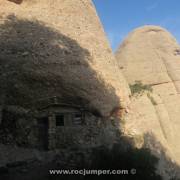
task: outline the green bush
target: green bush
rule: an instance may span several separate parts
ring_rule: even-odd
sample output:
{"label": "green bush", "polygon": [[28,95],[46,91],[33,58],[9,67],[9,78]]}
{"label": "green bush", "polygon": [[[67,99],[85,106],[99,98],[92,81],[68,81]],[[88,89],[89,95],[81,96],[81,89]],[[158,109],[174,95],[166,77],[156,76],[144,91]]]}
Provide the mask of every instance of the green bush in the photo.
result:
{"label": "green bush", "polygon": [[149,85],[145,85],[141,83],[143,82],[139,81],[135,81],[135,84],[130,85],[132,84],[129,85],[131,90],[132,95],[144,93],[142,92],[147,91],[152,92],[153,90],[151,86]]}

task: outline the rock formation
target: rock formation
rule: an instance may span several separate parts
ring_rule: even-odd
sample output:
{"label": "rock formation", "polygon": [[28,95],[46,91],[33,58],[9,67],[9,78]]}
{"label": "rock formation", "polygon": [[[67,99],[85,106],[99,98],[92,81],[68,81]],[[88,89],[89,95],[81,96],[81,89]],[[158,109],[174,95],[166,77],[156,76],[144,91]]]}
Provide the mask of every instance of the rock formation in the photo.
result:
{"label": "rock formation", "polygon": [[0,26],[0,51],[1,77],[0,81],[2,86],[0,87],[1,97],[1,104],[4,106],[10,105],[19,106],[26,108],[33,108],[36,101],[54,96],[58,96],[68,103],[82,106],[90,111],[95,112],[103,116],[109,116],[111,112],[114,108],[127,106],[130,91],[121,73],[118,69],[102,27],[92,3],[88,0],[75,0],[71,1],[57,0],[52,1],[48,0],[35,0],[31,1],[25,0],[21,3],[17,4],[9,1],[0,0],[0,15],[1,19]]}
{"label": "rock formation", "polygon": [[[71,105],[73,114],[73,106],[79,106],[87,111],[90,117],[86,129],[74,127],[66,128],[72,133],[67,133],[70,139],[74,139],[80,144],[85,144],[82,137],[83,136],[89,140],[86,141],[96,144],[101,141],[107,145],[114,137],[114,135],[119,133],[118,124],[115,129],[112,122],[116,119],[108,117],[115,116],[125,120],[125,133],[137,141],[137,147],[146,144],[160,157],[162,147],[169,159],[180,165],[180,143],[178,142],[180,125],[179,119],[180,115],[180,99],[179,95],[180,87],[180,47],[172,36],[165,30],[159,27],[153,26],[147,26],[136,30],[130,34],[122,44],[116,53],[116,59],[114,58],[101,24],[96,13],[94,6],[90,0],[0,0],[0,118],[0,125],[4,109],[11,111],[10,117],[5,118],[13,120],[7,125],[16,130],[17,125],[14,120],[13,112],[19,115],[21,123],[21,129],[26,130],[25,124],[31,123],[31,129],[37,125],[31,115],[32,111],[36,115],[40,101],[52,98],[55,103],[57,99],[66,104]],[[131,95],[128,83],[132,86],[138,81],[142,83],[144,88],[152,87],[153,91],[129,98]],[[51,121],[48,131],[48,141],[55,139],[56,133],[55,125],[56,117],[48,112],[47,122]],[[162,170],[166,164],[163,160],[159,162]],[[78,114],[75,120],[81,120],[82,116]],[[61,139],[57,141],[65,143],[61,140],[66,139],[60,134]],[[8,156],[4,156],[4,165],[6,163]],[[28,114],[26,119],[21,114]],[[3,145],[3,149],[10,148]],[[50,146],[54,147],[53,141]],[[102,119],[107,122],[103,124]],[[77,133],[79,138],[75,138]],[[100,135],[100,139],[95,138]]]}
{"label": "rock formation", "polygon": [[[152,86],[153,92],[147,96],[143,95],[135,98],[131,101],[131,112],[128,114],[126,127],[129,133],[134,136],[151,134],[157,142],[162,145],[164,149],[176,163],[180,164],[180,145],[179,141],[180,135],[179,128],[180,130],[180,98],[179,93],[180,73],[180,47],[171,34],[161,27],[151,26],[146,26],[132,31],[120,46],[116,53],[116,57],[120,68],[123,72],[127,80],[130,85],[136,84],[139,80],[142,84]],[[153,150],[160,150],[157,147]]]}

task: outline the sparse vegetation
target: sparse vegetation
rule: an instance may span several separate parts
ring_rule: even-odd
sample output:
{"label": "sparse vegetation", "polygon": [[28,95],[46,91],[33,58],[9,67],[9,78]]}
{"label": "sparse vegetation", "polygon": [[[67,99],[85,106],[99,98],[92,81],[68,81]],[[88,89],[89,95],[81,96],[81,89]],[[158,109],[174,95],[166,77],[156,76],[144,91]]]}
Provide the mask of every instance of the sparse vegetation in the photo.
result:
{"label": "sparse vegetation", "polygon": [[153,90],[151,86],[149,85],[145,85],[140,81],[136,81],[134,82],[136,83],[131,85],[130,83],[130,87],[132,95],[138,94],[142,94],[145,90],[146,91],[152,92]]}
{"label": "sparse vegetation", "polygon": [[131,90],[132,95],[140,95],[144,93],[145,91],[149,92],[147,94],[148,99],[149,98],[153,105],[157,105],[157,101],[156,103],[155,99],[149,94],[153,92],[153,90],[151,86],[152,85],[145,85],[140,81],[135,81],[135,84],[129,85]]}

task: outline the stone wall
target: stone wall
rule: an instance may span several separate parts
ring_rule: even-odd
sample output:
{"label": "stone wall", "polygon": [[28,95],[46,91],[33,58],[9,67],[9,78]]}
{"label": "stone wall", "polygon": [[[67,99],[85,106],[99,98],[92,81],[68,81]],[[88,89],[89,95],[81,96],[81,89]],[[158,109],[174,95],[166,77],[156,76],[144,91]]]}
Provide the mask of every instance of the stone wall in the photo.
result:
{"label": "stone wall", "polygon": [[[73,108],[52,106],[46,109],[35,111],[29,111],[25,112],[21,111],[13,111],[13,108],[9,108],[3,112],[3,120],[0,129],[1,136],[0,143],[11,145],[17,145],[21,147],[29,147],[38,149],[43,150],[64,149],[76,147],[94,147],[104,145],[110,146],[120,138],[119,121],[115,119],[104,119],[100,117],[94,115],[89,112],[83,112],[84,115],[83,124],[78,125],[73,123],[71,118],[73,113],[81,112],[80,110]],[[70,119],[64,119],[69,121],[65,122],[63,126],[56,126],[56,114],[63,114],[61,113],[69,114]],[[43,122],[41,121],[39,125],[39,120],[43,120]]]}

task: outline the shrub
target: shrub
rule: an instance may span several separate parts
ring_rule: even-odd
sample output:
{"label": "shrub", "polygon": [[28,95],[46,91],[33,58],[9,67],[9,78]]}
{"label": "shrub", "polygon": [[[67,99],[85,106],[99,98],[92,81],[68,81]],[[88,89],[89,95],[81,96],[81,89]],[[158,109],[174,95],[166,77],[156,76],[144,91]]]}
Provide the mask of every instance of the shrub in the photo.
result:
{"label": "shrub", "polygon": [[[116,145],[115,144],[111,150],[109,150],[104,147],[97,149],[93,152],[92,159],[93,157],[92,164],[91,162],[92,169],[100,169],[121,170],[127,170],[129,171],[128,175],[111,175],[111,179],[123,179],[127,180],[131,179],[136,180],[162,180],[161,176],[156,173],[156,167],[159,160],[159,159],[150,152],[150,150],[143,148],[142,149],[130,148],[126,151],[122,151],[121,149],[122,149],[121,145],[117,144]],[[136,174],[131,174],[130,171],[132,169],[136,169]],[[104,179],[105,176],[101,175],[96,179]],[[91,178],[92,180],[92,175]]]}
{"label": "shrub", "polygon": [[130,87],[132,95],[144,93],[142,92],[147,91],[152,92],[153,90],[151,86],[149,85],[145,85],[141,83],[143,82],[139,81],[135,81],[135,84],[131,85],[130,83]]}

